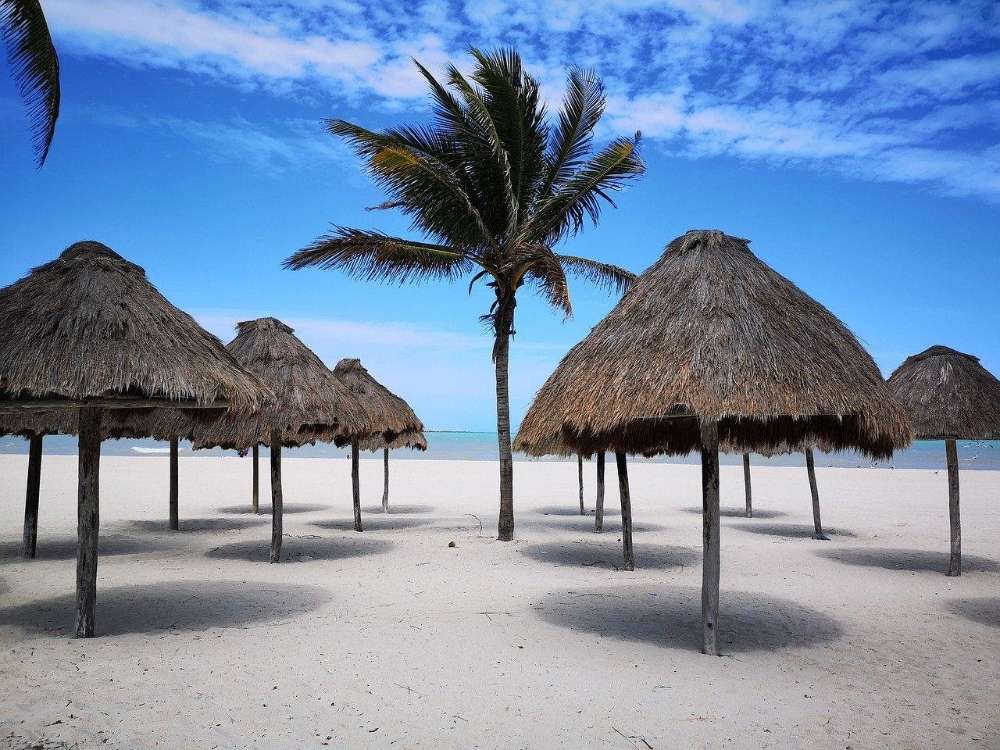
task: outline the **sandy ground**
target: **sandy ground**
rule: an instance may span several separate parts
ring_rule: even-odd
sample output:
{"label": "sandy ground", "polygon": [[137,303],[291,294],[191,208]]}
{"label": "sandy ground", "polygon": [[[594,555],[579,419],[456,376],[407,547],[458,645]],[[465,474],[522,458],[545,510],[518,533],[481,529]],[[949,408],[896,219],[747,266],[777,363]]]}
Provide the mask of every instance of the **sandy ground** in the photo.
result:
{"label": "sandy ground", "polygon": [[[44,740],[43,747],[190,748],[426,747],[635,748],[721,747],[904,748],[1000,748],[1000,472],[970,471],[962,474],[965,576],[945,578],[947,539],[945,474],[918,470],[818,469],[829,542],[813,541],[805,471],[779,467],[754,470],[756,519],[743,519],[741,468],[723,466],[722,659],[699,654],[700,486],[697,466],[631,466],[637,571],[621,572],[616,480],[610,461],[607,531],[594,535],[591,516],[578,516],[574,463],[516,463],[517,541],[495,542],[496,465],[488,462],[394,461],[392,515],[375,512],[381,493],[381,462],[362,461],[366,532],[352,531],[347,460],[286,459],[285,563],[268,565],[269,517],[248,514],[249,460],[230,458],[181,458],[181,533],[166,530],[166,458],[106,458],[102,464],[102,530],[97,619],[100,638],[71,639],[75,553],[75,457],[45,457],[38,560],[19,560],[25,456],[0,456],[0,673],[0,747]],[[593,507],[593,465],[586,466],[588,509]]]}

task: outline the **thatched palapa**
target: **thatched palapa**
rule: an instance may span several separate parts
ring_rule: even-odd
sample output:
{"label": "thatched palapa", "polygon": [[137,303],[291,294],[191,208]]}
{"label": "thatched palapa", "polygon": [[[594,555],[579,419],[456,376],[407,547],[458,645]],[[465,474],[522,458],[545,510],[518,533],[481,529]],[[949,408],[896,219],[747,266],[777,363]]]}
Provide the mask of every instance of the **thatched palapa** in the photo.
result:
{"label": "thatched palapa", "polygon": [[29,275],[0,291],[0,412],[76,410],[79,441],[79,549],[77,561],[77,635],[94,635],[96,592],[100,448],[103,414],[110,409],[144,409],[159,407],[252,410],[260,407],[268,395],[257,380],[240,368],[219,342],[188,315],[170,304],[148,281],[143,270],[98,242],[82,242],[72,245],[55,260],[33,269]]}
{"label": "thatched palapa", "polygon": [[626,454],[702,450],[704,508],[703,631],[705,652],[717,653],[718,580],[719,576],[718,453],[720,443],[745,452],[787,445],[802,450],[819,441],[838,448],[854,448],[873,456],[886,456],[912,439],[904,413],[888,390],[875,363],[845,326],[829,311],[751,253],[748,242],[716,230],[691,231],[671,242],[662,257],[640,277],[617,305],[562,361],[540,390],[523,421],[516,444],[530,454],[549,441],[557,424],[566,443],[580,453],[615,450],[623,505],[623,539],[630,548]]}
{"label": "thatched palapa", "polygon": [[951,534],[951,550],[947,576],[961,575],[961,542],[959,472],[956,439],[985,440],[1000,439],[1000,381],[981,365],[978,358],[941,345],[937,345],[907,359],[889,378],[888,384],[907,412],[917,437],[921,439],[945,439],[949,486],[949,503]]}
{"label": "thatched palapa", "polygon": [[351,440],[353,501],[356,531],[362,530],[358,457],[359,450],[383,450],[384,473],[383,512],[388,512],[389,468],[389,449],[403,447],[426,451],[427,444],[423,431],[423,425],[413,410],[405,401],[378,382],[356,358],[343,358],[334,369],[334,373],[357,397],[366,411],[368,424],[374,427],[374,434],[364,437],[355,435]]}

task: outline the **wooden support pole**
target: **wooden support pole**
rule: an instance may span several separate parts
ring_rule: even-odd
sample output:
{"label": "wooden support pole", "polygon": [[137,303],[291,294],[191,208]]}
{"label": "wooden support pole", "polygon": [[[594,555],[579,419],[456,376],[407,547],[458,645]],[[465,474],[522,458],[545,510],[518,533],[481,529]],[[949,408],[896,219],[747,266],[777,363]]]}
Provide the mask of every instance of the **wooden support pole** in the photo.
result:
{"label": "wooden support pole", "polygon": [[272,429],[270,435],[269,453],[270,457],[272,514],[272,534],[270,558],[271,564],[280,562],[283,528],[283,497],[281,473],[281,432],[277,429]]}
{"label": "wooden support pole", "polygon": [[91,637],[95,634],[96,588],[98,557],[99,513],[99,476],[101,441],[101,408],[80,408],[78,436],[78,547],[76,575],[76,621],[75,632],[77,637]]}
{"label": "wooden support pole", "polygon": [[605,486],[605,453],[602,451],[597,454],[597,491],[595,507],[595,531],[599,533],[603,531],[604,502]]}
{"label": "wooden support pole", "polygon": [[382,508],[384,513],[389,513],[389,450],[387,446],[384,450],[384,487],[382,501]]}
{"label": "wooden support pole", "polygon": [[807,448],[805,452],[807,470],[812,500],[812,506],[814,522],[814,532],[813,539],[826,541],[830,538],[824,534],[821,521],[820,512],[820,505],[817,481],[816,480],[814,458],[812,449]]}
{"label": "wooden support pole", "polygon": [[634,571],[634,561],[632,541],[632,521],[626,456],[625,452],[617,451],[616,460],[619,482],[621,511],[622,515],[622,534],[624,561],[624,571]]}
{"label": "wooden support pole", "polygon": [[717,633],[719,605],[720,561],[720,533],[718,427],[715,421],[701,423],[701,444],[703,507],[703,569],[702,592],[703,654],[718,655]]}
{"label": "wooden support pole", "polygon": [[750,453],[743,453],[744,480],[745,486],[745,516],[752,519],[752,489],[751,478],[750,457]]}
{"label": "wooden support pole", "polygon": [[179,530],[178,493],[178,438],[175,437],[170,439],[169,448],[169,521],[170,529],[175,531]]}
{"label": "wooden support pole", "polygon": [[363,531],[361,516],[360,495],[359,462],[359,439],[353,438],[351,445],[351,464],[352,486],[352,494],[354,514],[354,528],[358,533]]}
{"label": "wooden support pole", "polygon": [[254,445],[252,451],[252,509],[255,514],[259,514],[259,445]]}
{"label": "wooden support pole", "polygon": [[583,459],[582,454],[577,454],[578,464],[578,481],[579,507],[580,515],[585,515],[584,496],[583,464]]}
{"label": "wooden support pole", "polygon": [[956,441],[953,439],[945,440],[948,475],[950,531],[950,556],[948,569],[946,575],[952,577],[961,576],[961,538],[959,476],[959,470]]}
{"label": "wooden support pole", "polygon": [[29,456],[26,487],[25,508],[23,534],[23,556],[27,559],[35,559],[36,552],[38,516],[43,440],[43,435],[32,433],[29,439]]}

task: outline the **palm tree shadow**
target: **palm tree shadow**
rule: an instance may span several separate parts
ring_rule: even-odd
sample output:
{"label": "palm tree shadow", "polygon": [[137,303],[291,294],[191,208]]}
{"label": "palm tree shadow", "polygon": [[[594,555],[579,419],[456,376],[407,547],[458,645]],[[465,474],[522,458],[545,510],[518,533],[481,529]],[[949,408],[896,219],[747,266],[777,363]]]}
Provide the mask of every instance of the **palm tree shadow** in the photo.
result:
{"label": "palm tree shadow", "polygon": [[[282,504],[282,510],[283,514],[290,514],[305,513],[329,509],[332,505],[324,504],[286,502]],[[254,515],[250,503],[245,504],[226,506],[218,508],[217,511],[224,514],[239,514]],[[272,512],[272,508],[270,504],[259,504],[259,515],[271,516]]]}
{"label": "palm tree shadow", "polygon": [[[738,518],[749,520],[758,519],[771,519],[789,515],[785,512],[767,509],[754,509],[752,518],[746,518],[745,507],[722,507],[720,510],[720,516]],[[700,507],[690,507],[681,509],[685,512],[693,514],[701,515],[704,510]]]}
{"label": "palm tree shadow", "polygon": [[[642,587],[619,587],[580,590],[550,595],[535,610],[543,620],[555,625],[619,640],[644,642],[665,647],[696,651],[701,649],[702,633],[700,589],[691,587],[662,587],[655,591]],[[752,592],[722,592],[720,602],[719,636],[721,650],[731,653],[769,651],[807,646],[835,640],[843,634],[838,622],[826,614],[785,599]]]}
{"label": "palm tree shadow", "polygon": [[1000,597],[979,597],[977,598],[955,599],[947,602],[948,609],[953,613],[972,621],[994,628],[1000,628]]}
{"label": "palm tree shadow", "polygon": [[[839,548],[819,550],[815,553],[822,557],[851,565],[896,570],[943,573],[947,571],[950,556],[948,552],[892,548]],[[992,559],[969,555],[962,555],[962,572],[1000,572],[1000,562]]]}
{"label": "palm tree shadow", "polygon": [[[179,518],[179,532],[195,533],[229,531],[246,529],[255,526],[269,523],[269,517],[262,516],[250,518]],[[168,520],[131,520],[123,524],[128,530],[149,533],[171,533]]]}
{"label": "palm tree shadow", "polygon": [[[368,556],[384,553],[394,545],[391,541],[376,539],[333,538],[314,536],[286,536],[282,540],[281,563],[291,563],[336,560]],[[262,563],[270,563],[270,543],[264,538],[258,541],[241,541],[213,548],[206,552],[205,556],[213,559],[234,560]]]}
{"label": "palm tree shadow", "polygon": [[[757,534],[790,538],[812,538],[815,532],[814,526],[806,524],[761,524],[753,523],[753,519],[746,519],[748,523],[732,524],[730,528]],[[823,531],[828,536],[836,536],[853,538],[857,536],[855,532],[846,529],[824,526]]]}
{"label": "palm tree shadow", "polygon": [[[200,631],[210,628],[239,628],[254,623],[276,623],[316,609],[331,600],[330,592],[315,586],[245,581],[225,581],[180,580],[98,589],[96,615],[98,636],[114,636],[135,633],[152,633],[168,630]],[[75,613],[75,595],[63,595],[0,609],[0,625],[15,626],[29,632],[65,635],[72,631]]]}
{"label": "palm tree shadow", "polygon": [[[98,551],[99,556],[136,554],[160,551],[168,549],[172,546],[164,540],[132,537],[118,534],[99,534]],[[71,560],[77,558],[78,542],[76,536],[63,536],[52,538],[41,535],[37,541],[35,561],[58,560]],[[8,564],[20,562],[31,562],[22,557],[23,544],[19,541],[0,543],[0,564]]]}
{"label": "palm tree shadow", "polygon": [[[581,540],[579,541],[541,543],[523,547],[519,551],[531,559],[555,565],[593,567],[620,569],[623,563],[623,553],[620,541],[612,541]],[[697,562],[701,556],[690,549],[659,544],[639,544],[634,546],[635,565],[637,569],[649,569],[662,570],[677,567],[682,567]]]}
{"label": "palm tree shadow", "polygon": [[[390,501],[388,515],[396,515],[425,514],[434,512],[434,507],[429,505],[415,504],[394,504]],[[382,505],[363,507],[363,513],[382,514]]]}
{"label": "palm tree shadow", "polygon": [[[429,518],[398,516],[391,514],[384,514],[380,511],[374,513],[362,514],[362,526],[365,531],[378,531],[426,526],[432,524],[433,520]],[[354,531],[354,522],[353,517],[311,522],[313,525],[324,529],[342,531]]]}

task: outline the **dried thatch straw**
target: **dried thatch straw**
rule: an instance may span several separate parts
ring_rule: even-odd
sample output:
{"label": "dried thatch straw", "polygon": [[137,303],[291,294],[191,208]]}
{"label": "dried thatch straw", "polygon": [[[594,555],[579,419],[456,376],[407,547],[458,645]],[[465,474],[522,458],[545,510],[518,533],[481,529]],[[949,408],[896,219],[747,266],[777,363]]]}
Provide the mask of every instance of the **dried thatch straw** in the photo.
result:
{"label": "dried thatch straw", "polygon": [[938,344],[916,355],[908,357],[889,378],[888,385],[906,409],[917,437],[925,439],[944,439],[948,472],[951,548],[947,576],[961,575],[961,536],[959,470],[956,439],[1000,439],[1000,381],[980,364],[978,358]]}
{"label": "dried thatch straw", "polygon": [[916,436],[921,439],[1000,439],[1000,381],[981,365],[978,358],[941,345],[936,345],[908,358],[890,376],[888,384],[907,412]]}
{"label": "dried thatch straw", "polygon": [[721,443],[741,451],[788,445],[799,449],[820,440],[836,448],[854,448],[876,457],[886,456],[912,439],[904,414],[889,394],[877,366],[855,338],[834,315],[756,257],[745,240],[712,230],[689,232],[670,243],[660,260],[642,275],[609,315],[566,355],[538,393],[521,426],[515,444],[518,450],[537,455],[558,431],[568,445],[584,454],[607,449],[634,453],[653,452],[685,453],[700,447],[698,419],[717,421]]}

